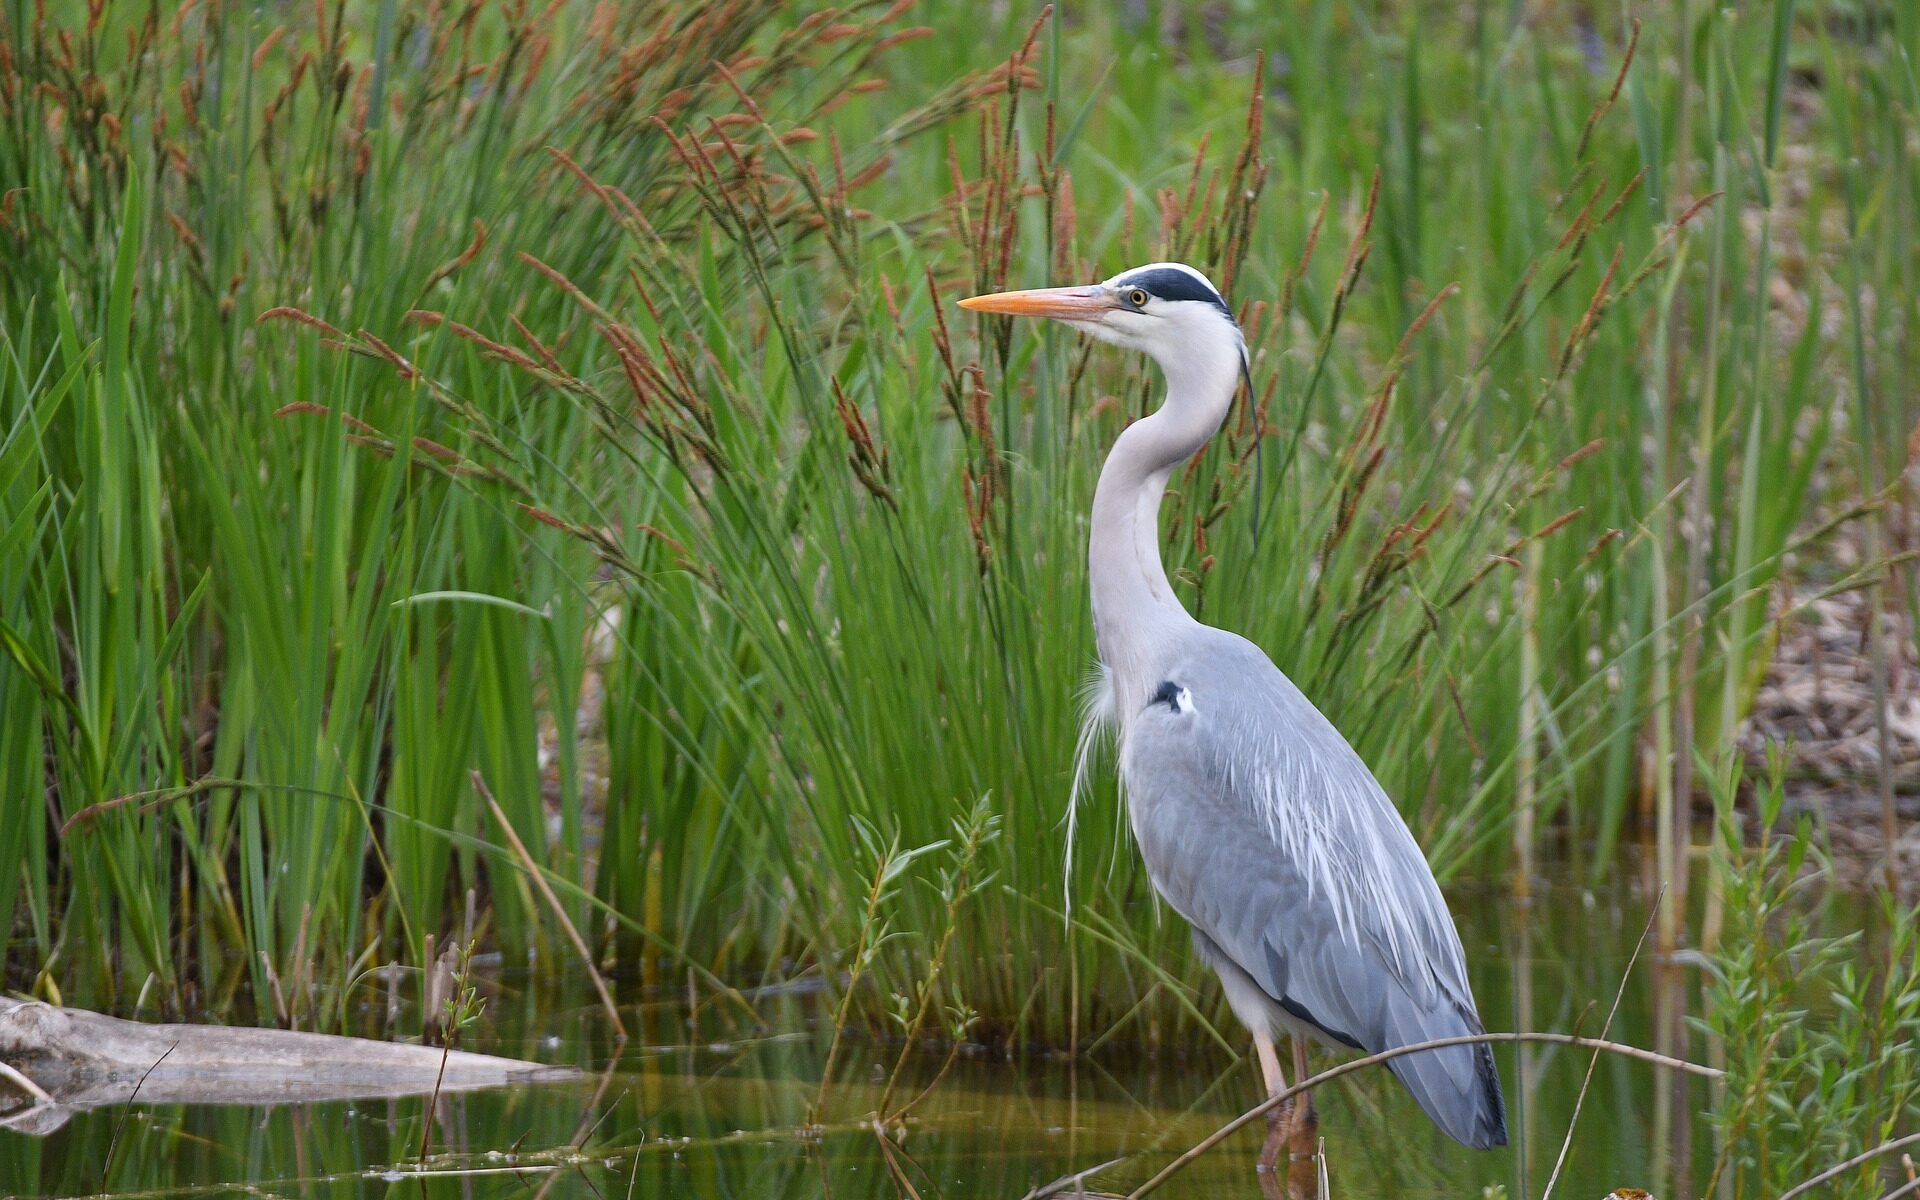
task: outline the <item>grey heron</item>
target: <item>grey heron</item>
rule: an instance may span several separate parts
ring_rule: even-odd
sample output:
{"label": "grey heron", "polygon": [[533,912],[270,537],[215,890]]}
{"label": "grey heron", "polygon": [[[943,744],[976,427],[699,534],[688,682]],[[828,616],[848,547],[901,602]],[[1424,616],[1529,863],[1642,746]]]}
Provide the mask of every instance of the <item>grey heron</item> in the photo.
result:
{"label": "grey heron", "polygon": [[[1191,927],[1195,950],[1217,972],[1231,1008],[1252,1034],[1269,1095],[1285,1090],[1275,1034],[1291,1034],[1296,1073],[1304,1076],[1307,1037],[1371,1052],[1483,1031],[1471,992],[1461,942],[1434,875],[1397,808],[1344,737],[1253,642],[1193,619],[1176,596],[1161,565],[1158,511],[1171,472],[1215,436],[1248,369],[1245,343],[1232,311],[1204,274],[1184,264],[1155,262],[1090,286],[1003,292],[959,301],[973,311],[1054,318],[1105,342],[1144,352],[1159,364],[1168,386],[1161,406],[1120,433],[1101,469],[1092,506],[1089,559],[1093,616],[1102,676],[1089,719],[1112,729],[1129,824],[1156,891]],[[1390,1066],[1440,1129],[1468,1147],[1487,1148],[1506,1143],[1505,1106],[1491,1050],[1482,1043],[1423,1051],[1392,1059]]]}

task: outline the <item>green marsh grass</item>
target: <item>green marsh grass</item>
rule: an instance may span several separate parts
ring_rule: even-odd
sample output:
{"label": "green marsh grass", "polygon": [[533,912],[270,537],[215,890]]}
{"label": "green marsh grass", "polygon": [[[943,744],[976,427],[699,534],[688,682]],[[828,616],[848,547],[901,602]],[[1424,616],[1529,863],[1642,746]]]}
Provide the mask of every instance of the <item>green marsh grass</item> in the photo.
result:
{"label": "green marsh grass", "polygon": [[[1423,18],[1420,6],[1318,2],[1238,14],[1227,35],[1094,12],[985,18],[957,2],[810,13],[769,2],[446,10],[385,1],[282,11],[39,8],[12,0],[0,60],[0,325],[0,912],[14,912],[7,978],[23,991],[131,1010],[255,1012],[304,1027],[346,1023],[374,965],[426,966],[476,888],[484,943],[562,969],[571,952],[467,781],[479,770],[602,960],[629,983],[715,994],[714,1020],[748,1020],[731,986],[812,973],[865,979],[835,1010],[884,1031],[893,996],[914,997],[928,1025],[1012,1046],[1225,1043],[1176,923],[1156,912],[1100,766],[1067,879],[1065,814],[1089,636],[1083,518],[1104,447],[1155,395],[1151,370],[1053,331],[966,317],[956,298],[1178,256],[1208,269],[1242,308],[1255,389],[1174,489],[1167,559],[1192,606],[1265,645],[1373,763],[1445,875],[1506,873],[1519,834],[1603,878],[1665,794],[1682,841],[1693,751],[1722,764],[1768,658],[1784,563],[1820,578],[1817,507],[1874,521],[1900,468],[1913,251],[1914,193],[1896,183],[1917,112],[1899,54],[1920,48],[1920,22],[1859,28],[1817,4],[1646,14],[1644,27]],[[886,940],[869,940],[876,846],[930,847],[977,811],[993,818],[957,907],[931,853],[889,890]],[[1844,76],[1871,102],[1844,113],[1827,102]]]}

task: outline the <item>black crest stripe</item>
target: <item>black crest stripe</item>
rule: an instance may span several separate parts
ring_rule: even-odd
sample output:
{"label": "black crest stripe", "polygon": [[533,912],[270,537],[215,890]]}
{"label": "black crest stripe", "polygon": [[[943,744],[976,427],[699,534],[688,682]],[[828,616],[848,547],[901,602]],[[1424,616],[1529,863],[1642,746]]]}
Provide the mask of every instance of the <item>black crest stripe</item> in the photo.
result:
{"label": "black crest stripe", "polygon": [[1114,282],[1123,289],[1137,287],[1162,300],[1175,301],[1196,301],[1210,304],[1231,318],[1232,312],[1220,295],[1210,286],[1196,276],[1186,271],[1168,267],[1161,267],[1134,272]]}

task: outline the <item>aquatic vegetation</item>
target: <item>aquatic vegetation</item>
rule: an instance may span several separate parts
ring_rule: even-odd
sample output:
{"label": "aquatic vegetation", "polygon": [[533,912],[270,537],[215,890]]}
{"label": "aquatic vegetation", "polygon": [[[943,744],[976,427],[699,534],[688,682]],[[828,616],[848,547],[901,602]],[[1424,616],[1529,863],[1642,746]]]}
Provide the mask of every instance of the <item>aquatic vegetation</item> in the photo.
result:
{"label": "aquatic vegetation", "polygon": [[[1714,876],[1724,893],[1725,923],[1705,986],[1700,1025],[1724,1058],[1729,1074],[1715,1109],[1720,1139],[1710,1182],[1725,1180],[1730,1195],[1790,1196],[1820,1175],[1829,1196],[1881,1196],[1902,1174],[1898,1143],[1920,1115],[1920,912],[1884,894],[1869,929],[1841,934],[1820,933],[1816,913],[1827,897],[1808,820],[1783,831],[1785,757],[1777,749],[1767,778],[1756,786],[1757,845],[1752,845],[1730,804],[1721,815]],[[1724,784],[1729,793],[1740,784],[1737,773]]]}

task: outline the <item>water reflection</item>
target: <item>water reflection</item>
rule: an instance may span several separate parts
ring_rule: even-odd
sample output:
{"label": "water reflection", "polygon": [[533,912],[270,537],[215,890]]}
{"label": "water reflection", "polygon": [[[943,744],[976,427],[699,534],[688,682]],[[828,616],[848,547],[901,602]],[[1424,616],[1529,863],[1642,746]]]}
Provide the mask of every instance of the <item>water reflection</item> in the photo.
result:
{"label": "water reflection", "polygon": [[[1259,1097],[1258,1071],[1208,1049],[1156,1058],[1111,1041],[1088,1061],[1034,1055],[1016,1064],[963,1054],[886,1148],[867,1120],[883,1086],[892,1050],[857,1043],[845,1049],[816,1134],[804,1128],[825,1049],[805,997],[767,1001],[761,1010],[775,1027],[803,1032],[695,1047],[657,1048],[687,1030],[684,1011],[664,1002],[645,1009],[644,1045],[616,1053],[585,990],[508,977],[488,1009],[490,1041],[471,1048],[576,1065],[593,1073],[575,1083],[453,1096],[274,1108],[150,1106],[87,1112],[45,1139],[0,1134],[0,1194],[309,1195],[529,1196],[872,1197],[918,1196],[1015,1198],[1072,1172],[1119,1159],[1088,1186],[1122,1194]],[[1513,1102],[1513,1146],[1479,1154],[1445,1140],[1386,1071],[1361,1072],[1315,1093],[1333,1196],[1460,1198],[1503,1186],[1509,1195],[1537,1195],[1558,1156],[1589,1057],[1564,1047],[1500,1047],[1496,1053]],[[1553,890],[1519,905],[1502,889],[1453,896],[1489,1027],[1598,1031],[1648,912],[1645,896]],[[1555,1194],[1592,1197],[1626,1184],[1672,1193],[1655,1137],[1654,1101],[1669,1085],[1644,1063],[1601,1059]],[[1264,1139],[1248,1130],[1155,1193],[1164,1197],[1274,1196],[1280,1179],[1254,1170]],[[1629,986],[1612,1032],[1621,1040],[1653,1045],[1657,1008],[1698,982],[1671,963],[1658,988]],[[943,1064],[932,1055],[909,1064],[908,1095],[933,1080]],[[423,1123],[431,1122],[429,1171],[418,1169]],[[1677,1106],[1673,1131],[1691,1127],[1691,1106]],[[1316,1051],[1315,1070],[1334,1060]]]}

